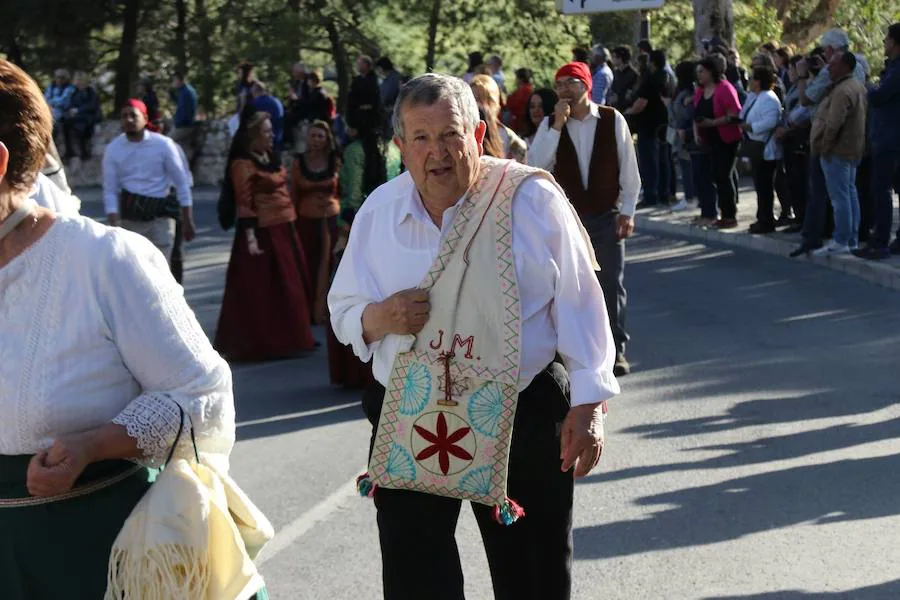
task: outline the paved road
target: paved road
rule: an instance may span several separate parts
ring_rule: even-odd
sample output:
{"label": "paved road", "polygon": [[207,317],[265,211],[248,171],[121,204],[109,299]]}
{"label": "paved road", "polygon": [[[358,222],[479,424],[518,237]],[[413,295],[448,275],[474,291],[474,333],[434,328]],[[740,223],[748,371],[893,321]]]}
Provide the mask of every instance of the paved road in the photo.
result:
{"label": "paved road", "polygon": [[[575,599],[867,599],[900,597],[900,442],[897,369],[900,352],[900,295],[838,272],[757,253],[638,235],[629,245],[630,353],[636,372],[623,381],[625,393],[611,405],[608,449],[598,473],[577,486]],[[380,598],[379,557],[372,504],[351,495],[350,482],[364,465],[367,430],[355,395],[329,388],[323,352],[301,360],[235,368],[239,441],[233,455],[233,474],[281,532],[262,557],[262,569],[274,599],[354,600]],[[213,333],[231,240],[216,230],[213,205],[198,205],[201,238],[188,248],[187,295],[208,332]],[[490,587],[474,521],[465,510],[459,533],[469,600],[490,599]],[[97,214],[96,192],[83,193],[86,214]]]}

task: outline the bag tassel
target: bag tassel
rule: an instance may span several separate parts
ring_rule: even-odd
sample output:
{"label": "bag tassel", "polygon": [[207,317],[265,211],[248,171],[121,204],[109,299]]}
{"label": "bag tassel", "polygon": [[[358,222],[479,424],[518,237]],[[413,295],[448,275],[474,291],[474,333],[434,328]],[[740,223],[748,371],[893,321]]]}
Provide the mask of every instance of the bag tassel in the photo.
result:
{"label": "bag tassel", "polygon": [[496,522],[507,526],[511,525],[521,518],[525,516],[525,511],[520,505],[510,498],[506,498],[502,505],[494,506],[493,517]]}
{"label": "bag tassel", "polygon": [[369,474],[370,473],[364,473],[357,478],[356,482],[357,486],[357,490],[360,496],[366,498],[373,498],[377,487],[373,482]]}

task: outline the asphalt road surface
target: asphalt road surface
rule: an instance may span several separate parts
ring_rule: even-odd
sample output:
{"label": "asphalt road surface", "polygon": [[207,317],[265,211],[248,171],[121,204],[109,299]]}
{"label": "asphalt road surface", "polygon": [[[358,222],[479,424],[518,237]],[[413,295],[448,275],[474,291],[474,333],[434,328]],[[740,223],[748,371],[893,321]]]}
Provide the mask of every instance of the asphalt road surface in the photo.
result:
{"label": "asphalt road surface", "polygon": [[[841,273],[769,255],[638,235],[628,245],[629,328],[633,337],[628,353],[636,372],[622,381],[623,394],[611,402],[607,446],[599,470],[576,487],[575,599],[868,599],[900,597],[900,348],[900,295]],[[239,438],[231,460],[234,477],[270,518],[279,534],[259,559],[273,599],[365,600],[381,598],[380,565],[374,506],[354,496],[352,481],[364,468],[368,431],[356,394],[329,386],[324,350],[302,359],[234,368]],[[187,247],[186,294],[208,333],[214,333],[232,237],[215,225],[214,189],[197,193],[199,238]],[[492,598],[485,560],[472,514],[464,510],[458,533],[469,600]],[[83,190],[84,214],[100,214],[99,193]]]}

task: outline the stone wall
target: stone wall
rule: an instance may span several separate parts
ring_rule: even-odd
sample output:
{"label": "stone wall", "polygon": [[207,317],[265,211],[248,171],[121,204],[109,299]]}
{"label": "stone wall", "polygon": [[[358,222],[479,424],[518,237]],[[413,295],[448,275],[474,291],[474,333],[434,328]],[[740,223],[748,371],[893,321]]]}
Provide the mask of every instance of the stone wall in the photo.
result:
{"label": "stone wall", "polygon": [[[197,138],[200,145],[193,172],[195,186],[208,185],[220,185],[224,172],[225,162],[230,144],[230,138],[228,134],[227,121],[223,120],[202,122],[198,127]],[[66,175],[71,186],[102,186],[102,158],[107,144],[122,132],[119,121],[105,121],[97,126],[93,140],[92,159],[85,161],[79,158],[73,158],[66,163]],[[61,154],[65,152],[64,146],[60,138],[57,145]]]}

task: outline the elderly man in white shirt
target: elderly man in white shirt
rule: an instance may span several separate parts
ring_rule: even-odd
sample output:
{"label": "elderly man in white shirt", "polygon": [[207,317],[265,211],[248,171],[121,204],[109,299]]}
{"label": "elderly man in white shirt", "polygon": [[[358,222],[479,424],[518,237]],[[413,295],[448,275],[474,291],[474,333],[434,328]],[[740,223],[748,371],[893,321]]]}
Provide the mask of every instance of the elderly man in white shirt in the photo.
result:
{"label": "elderly man in white shirt", "polygon": [[[147,237],[169,259],[175,246],[176,220],[181,219],[184,240],[190,242],[195,236],[192,207],[192,176],[180,148],[173,140],[147,129],[148,118],[146,106],[140,100],[129,100],[121,111],[122,133],[106,147],[103,160],[103,197],[109,225],[122,227]],[[177,195],[173,198],[171,192],[173,186]]]}
{"label": "elderly man in white shirt", "polygon": [[[488,556],[496,599],[571,597],[573,478],[586,475],[597,465],[602,447],[604,402],[620,391],[612,371],[614,351],[605,305],[584,231],[564,195],[547,174],[512,162],[481,157],[485,125],[479,118],[473,93],[460,78],[428,73],[403,86],[394,115],[395,140],[409,170],[370,194],[356,216],[348,245],[328,295],[334,334],[364,361],[374,359],[375,386],[364,394],[363,407],[374,427],[371,444],[377,454],[379,419],[395,402],[384,390],[396,388],[396,367],[411,348],[440,349],[449,344],[446,381],[442,380],[439,401],[411,408],[443,415],[442,400],[466,388],[449,370],[467,368],[461,360],[486,358],[479,341],[491,332],[474,331],[470,338],[432,333],[449,306],[461,320],[504,309],[491,291],[499,278],[514,278],[517,302],[505,306],[515,324],[511,327],[518,363],[514,383],[518,405],[512,429],[508,468],[508,495],[522,503],[527,516],[505,528],[488,505],[472,502]],[[454,536],[462,495],[441,493],[441,478],[424,472],[425,482],[438,482],[429,494],[381,485],[374,493],[382,549],[384,596],[387,600],[412,598],[463,599],[463,579]],[[496,231],[489,206],[509,203],[508,229],[500,228],[508,252],[498,275],[492,261],[479,265],[479,248],[501,252],[478,231]],[[443,286],[452,268],[477,269],[488,266],[476,285]],[[413,457],[399,452],[393,467],[412,473],[430,470],[427,451]],[[528,173],[507,197],[501,184],[481,185],[486,173]],[[457,460],[467,449],[452,445],[441,456],[444,474]],[[470,218],[486,190],[493,193],[484,217]],[[447,250],[472,223],[478,225],[468,246],[459,241],[451,254]],[[467,426],[448,437],[464,447]],[[409,436],[399,434],[392,439],[402,445]],[[407,392],[414,393],[408,376]]]}
{"label": "elderly man in white shirt", "polygon": [[591,101],[592,79],[589,69],[581,63],[570,63],[558,70],[556,77],[556,88],[560,99],[552,116],[545,118],[539,127],[529,153],[529,164],[551,171],[569,198],[589,232],[600,267],[598,275],[605,297],[616,348],[615,375],[620,376],[629,374],[631,367],[625,356],[625,347],[629,337],[625,328],[626,292],[624,285],[625,241],[634,231],[633,217],[641,185],[636,155],[630,130],[624,117],[612,107],[601,107]]}

